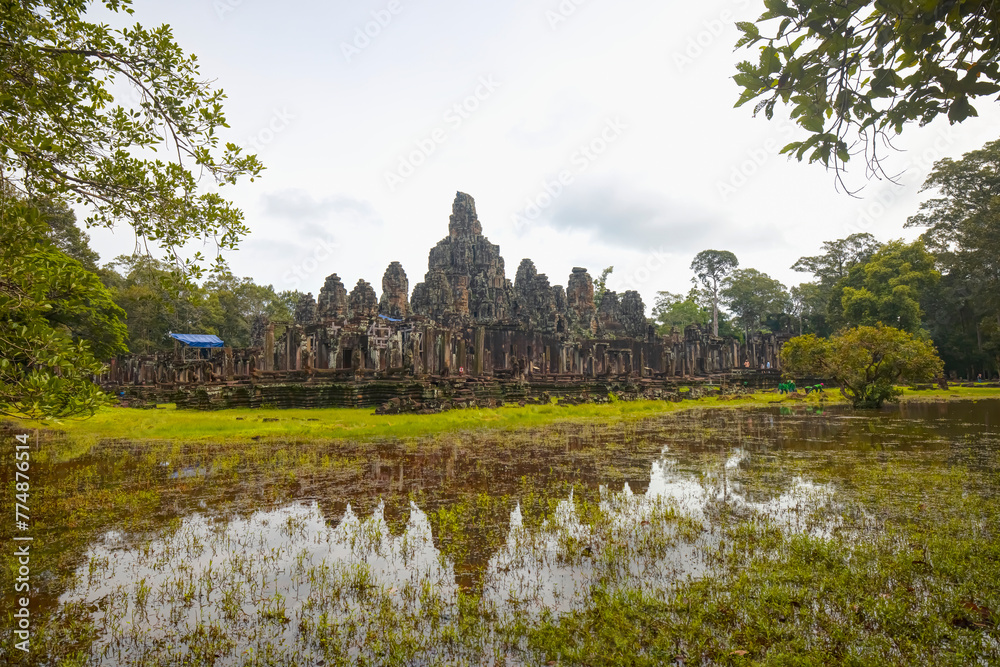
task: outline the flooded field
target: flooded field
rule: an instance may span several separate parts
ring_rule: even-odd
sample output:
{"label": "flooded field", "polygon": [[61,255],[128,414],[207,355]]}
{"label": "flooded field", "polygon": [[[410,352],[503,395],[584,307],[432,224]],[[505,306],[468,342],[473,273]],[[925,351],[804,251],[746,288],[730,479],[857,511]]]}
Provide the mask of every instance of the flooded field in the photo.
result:
{"label": "flooded field", "polygon": [[[1000,399],[934,403],[910,403],[876,413],[815,406],[697,410],[637,422],[557,426],[521,432],[476,432],[402,441],[358,442],[287,442],[275,437],[239,444],[103,442],[77,456],[70,440],[41,443],[57,453],[35,470],[34,653],[24,657],[5,650],[6,664],[152,665],[715,664],[1000,665]],[[3,585],[8,592],[15,568],[8,554]]]}

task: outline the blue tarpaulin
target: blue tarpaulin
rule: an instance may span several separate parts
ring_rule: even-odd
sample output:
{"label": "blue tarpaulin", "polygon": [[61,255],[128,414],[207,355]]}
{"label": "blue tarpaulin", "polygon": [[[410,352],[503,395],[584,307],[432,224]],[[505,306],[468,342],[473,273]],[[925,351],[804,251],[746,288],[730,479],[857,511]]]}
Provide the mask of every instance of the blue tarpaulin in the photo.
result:
{"label": "blue tarpaulin", "polygon": [[215,335],[195,334],[185,334],[169,333],[168,335],[190,347],[199,348],[220,348],[224,346],[224,341]]}
{"label": "blue tarpaulin", "polygon": [[402,319],[398,319],[383,315],[379,315],[380,318],[391,322],[400,322],[404,321]]}

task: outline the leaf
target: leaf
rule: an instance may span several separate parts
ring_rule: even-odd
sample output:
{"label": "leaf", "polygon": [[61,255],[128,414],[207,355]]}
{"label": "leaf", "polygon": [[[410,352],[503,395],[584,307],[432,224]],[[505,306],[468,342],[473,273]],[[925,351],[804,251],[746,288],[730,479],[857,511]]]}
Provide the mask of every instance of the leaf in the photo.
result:
{"label": "leaf", "polygon": [[748,651],[744,650],[734,650],[729,653],[729,655],[731,655],[744,656],[748,654]]}

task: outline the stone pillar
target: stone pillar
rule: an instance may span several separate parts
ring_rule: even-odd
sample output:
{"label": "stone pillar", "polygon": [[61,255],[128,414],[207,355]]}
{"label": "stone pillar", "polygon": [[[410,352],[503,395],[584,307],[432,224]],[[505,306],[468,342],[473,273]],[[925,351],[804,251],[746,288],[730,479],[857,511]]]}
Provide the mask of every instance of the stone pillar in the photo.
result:
{"label": "stone pillar", "polygon": [[424,357],[423,361],[424,371],[425,374],[432,374],[434,371],[433,363],[434,355],[434,349],[436,342],[436,337],[431,327],[426,327],[424,334]]}
{"label": "stone pillar", "polygon": [[265,333],[262,365],[264,371],[274,371],[275,338],[274,333],[274,324],[269,324]]}
{"label": "stone pillar", "polygon": [[466,342],[464,336],[458,340],[458,366],[467,374],[469,370],[467,360]]}
{"label": "stone pillar", "polygon": [[412,372],[416,376],[421,374],[421,356],[419,346],[421,338],[414,330],[410,337],[411,349]]}
{"label": "stone pillar", "polygon": [[474,355],[475,361],[474,372],[477,377],[483,375],[484,365],[484,343],[485,333],[483,327],[476,327],[475,332],[475,348]]}
{"label": "stone pillar", "polygon": [[227,346],[224,349],[224,355],[223,374],[227,382],[232,382],[234,378],[233,352],[231,347]]}
{"label": "stone pillar", "polygon": [[443,374],[450,374],[452,363],[451,338],[451,332],[447,330],[443,332],[441,339],[441,369]]}

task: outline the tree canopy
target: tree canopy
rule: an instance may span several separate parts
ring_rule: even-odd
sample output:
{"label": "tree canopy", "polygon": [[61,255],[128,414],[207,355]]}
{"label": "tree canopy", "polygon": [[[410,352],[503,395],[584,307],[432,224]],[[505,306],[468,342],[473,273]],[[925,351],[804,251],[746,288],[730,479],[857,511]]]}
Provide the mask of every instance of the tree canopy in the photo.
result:
{"label": "tree canopy", "polygon": [[739,63],[734,79],[742,90],[736,107],[756,100],[755,114],[763,111],[769,120],[779,102],[790,107],[790,116],[809,136],[786,145],[781,151],[838,169],[854,155],[861,154],[872,172],[880,172],[880,146],[914,120],[923,126],[943,114],[954,124],[977,114],[973,99],[1000,94],[1000,5],[982,0],[926,0],[919,2],[872,0],[765,0],[766,11],[755,22],[737,23],[743,34],[736,47],[759,47],[757,59]]}
{"label": "tree canopy", "polygon": [[[85,20],[87,0],[31,0],[24,2],[5,2],[0,20],[0,113],[0,178],[27,198],[83,204],[91,211],[86,224],[111,228],[125,221],[134,230],[138,248],[154,242],[189,273],[199,276],[205,262],[200,253],[182,259],[179,252],[192,239],[214,243],[220,251],[213,268],[223,268],[221,250],[234,248],[247,231],[241,212],[213,190],[205,191],[197,174],[207,174],[219,185],[233,184],[243,176],[255,177],[263,169],[257,159],[230,142],[220,147],[219,129],[227,127],[222,105],[225,95],[202,80],[195,57],[184,53],[174,40],[169,25],[149,30],[139,25],[119,30]],[[131,13],[130,0],[102,0],[110,11]],[[135,94],[135,102],[118,100],[114,91],[119,83],[127,84]]]}
{"label": "tree canopy", "polygon": [[816,256],[800,257],[791,268],[796,271],[812,273],[822,285],[831,286],[846,276],[852,267],[868,261],[882,245],[871,233],[854,233],[845,238],[833,241],[827,241],[822,244],[823,253]]}
{"label": "tree canopy", "polygon": [[652,312],[659,333],[663,335],[668,334],[675,328],[681,331],[692,324],[707,325],[711,319],[710,314],[698,303],[696,291],[692,289],[687,296],[659,290]]}
{"label": "tree canopy", "polygon": [[865,326],[844,330],[828,339],[809,334],[794,338],[784,345],[781,355],[783,369],[787,376],[818,376],[827,378],[840,386],[840,392],[856,407],[878,408],[886,401],[896,399],[901,393],[894,385],[900,382],[919,382],[929,380],[940,375],[943,369],[943,364],[932,344],[899,329],[881,325],[873,327]]}
{"label": "tree canopy", "polygon": [[789,291],[791,314],[799,320],[799,335],[803,334],[806,320],[810,322],[810,328],[815,329],[826,320],[828,298],[821,286],[816,283],[803,283],[792,287]]}
{"label": "tree canopy", "polygon": [[301,295],[297,292],[276,293],[272,285],[260,286],[249,278],[240,278],[230,275],[219,276],[201,285],[193,285],[181,278],[166,263],[143,256],[128,256],[119,258],[105,269],[104,276],[115,301],[127,314],[129,348],[135,353],[150,353],[171,349],[173,344],[167,337],[168,332],[216,334],[229,346],[239,348],[251,346],[252,323],[259,315],[278,321],[291,321],[295,303]]}
{"label": "tree canopy", "polygon": [[603,269],[599,277],[594,282],[595,292],[594,299],[595,305],[598,309],[607,291],[607,281],[609,276],[613,273],[614,268],[613,266],[609,266]]}
{"label": "tree canopy", "polygon": [[49,228],[33,206],[7,200],[0,208],[0,370],[0,414],[28,419],[63,418],[92,414],[106,399],[89,377],[103,371],[102,359],[127,351],[124,342],[126,330],[120,318],[124,315],[98,277],[58,249],[48,239]]}
{"label": "tree canopy", "polygon": [[757,331],[766,317],[771,314],[779,314],[785,312],[788,306],[789,297],[785,287],[782,283],[755,269],[736,269],[727,279],[720,293],[727,307],[738,319],[747,336]]}
{"label": "tree canopy", "polygon": [[834,325],[874,325],[881,322],[915,334],[922,329],[923,314],[921,302],[927,290],[941,278],[935,267],[935,259],[926,249],[923,242],[919,240],[909,244],[899,241],[890,242],[873,255],[868,262],[853,266],[846,277],[837,283],[832,292],[831,307]]}
{"label": "tree canopy", "polygon": [[694,257],[690,268],[695,273],[697,280],[708,293],[712,306],[712,333],[717,336],[719,332],[719,322],[718,313],[720,284],[731,272],[739,266],[739,262],[735,254],[729,251],[709,250],[703,250]]}
{"label": "tree canopy", "polygon": [[936,162],[920,191],[934,190],[939,195],[922,203],[918,213],[907,220],[907,227],[926,227],[923,238],[938,254],[938,259],[948,270],[975,278],[980,288],[978,296],[996,313],[1000,313],[1000,140],[988,143],[981,149],[963,155],[960,160],[944,159]]}

